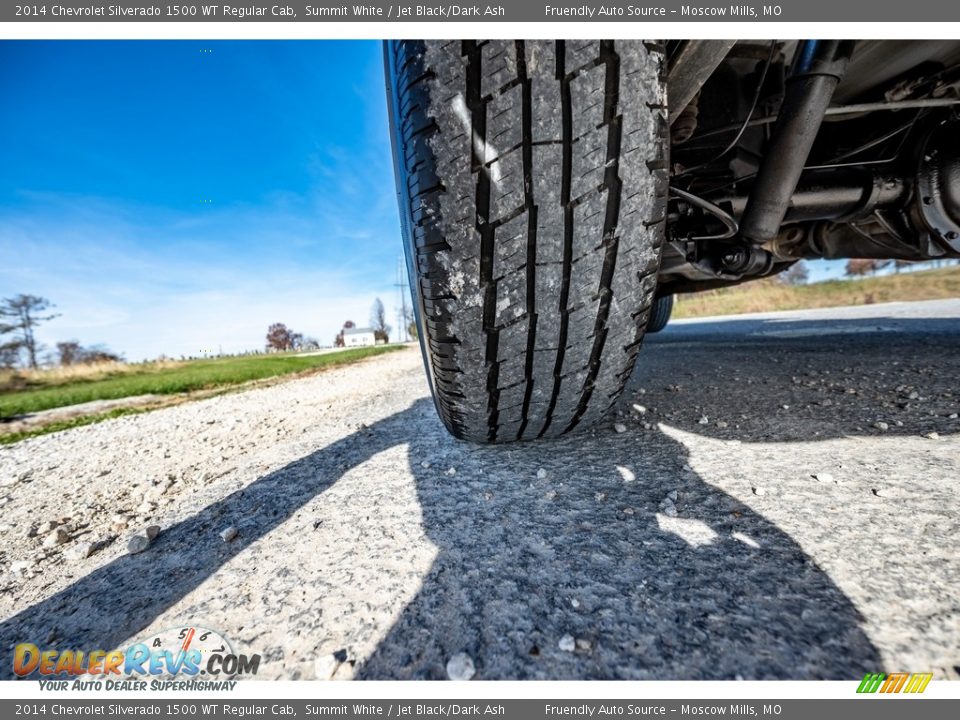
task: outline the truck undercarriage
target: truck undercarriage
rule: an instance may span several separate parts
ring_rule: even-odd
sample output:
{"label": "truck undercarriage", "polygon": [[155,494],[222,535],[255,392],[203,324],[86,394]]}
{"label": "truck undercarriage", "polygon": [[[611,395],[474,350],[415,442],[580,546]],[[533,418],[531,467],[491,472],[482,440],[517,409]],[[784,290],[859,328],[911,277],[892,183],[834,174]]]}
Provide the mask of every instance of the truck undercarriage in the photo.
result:
{"label": "truck undercarriage", "polygon": [[667,43],[670,146],[670,199],[666,215],[667,239],[662,256],[658,291],[661,295],[710,289],[775,274],[804,258],[865,258],[923,260],[960,257],[960,124],[957,119],[960,82],[960,44],[955,41],[722,41],[694,40]]}

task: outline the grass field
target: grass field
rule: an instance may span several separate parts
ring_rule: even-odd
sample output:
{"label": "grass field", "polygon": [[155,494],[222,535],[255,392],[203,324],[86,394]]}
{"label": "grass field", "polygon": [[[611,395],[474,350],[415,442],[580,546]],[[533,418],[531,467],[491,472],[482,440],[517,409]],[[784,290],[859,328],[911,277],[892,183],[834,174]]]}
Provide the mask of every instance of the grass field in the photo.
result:
{"label": "grass field", "polygon": [[8,418],[28,413],[98,400],[109,400],[149,394],[168,395],[236,386],[247,382],[313,370],[351,362],[397,349],[402,346],[376,346],[307,356],[285,355],[263,355],[177,362],[167,361],[128,365],[120,363],[65,372],[57,370],[34,372],[0,378],[0,418]]}
{"label": "grass field", "polygon": [[798,286],[789,286],[774,278],[746,283],[738,286],[679,296],[673,311],[673,318],[695,317],[869,304],[899,301],[929,300],[960,297],[960,265],[932,270],[918,271],[852,280],[834,280]]}

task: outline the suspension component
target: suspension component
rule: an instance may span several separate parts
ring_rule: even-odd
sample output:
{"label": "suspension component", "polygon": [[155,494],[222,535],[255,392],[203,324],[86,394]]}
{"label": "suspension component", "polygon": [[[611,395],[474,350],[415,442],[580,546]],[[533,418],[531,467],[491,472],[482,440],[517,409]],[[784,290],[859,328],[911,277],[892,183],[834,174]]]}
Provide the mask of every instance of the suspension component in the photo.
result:
{"label": "suspension component", "polygon": [[807,40],[798,46],[791,75],[787,81],[785,96],[779,112],[772,136],[764,155],[754,188],[746,206],[740,226],[742,236],[751,243],[759,245],[775,237],[782,223],[834,91],[842,76],[853,50],[854,41],[824,40]]}
{"label": "suspension component", "polygon": [[940,246],[947,253],[953,254],[960,253],[960,135],[959,122],[945,122],[938,125],[927,137],[922,150],[917,175],[917,214],[928,231],[933,242]]}
{"label": "suspension component", "polygon": [[749,276],[760,276],[768,274],[774,267],[774,256],[765,249],[749,245],[743,244],[724,249],[720,255],[720,270],[725,275],[738,277]]}
{"label": "suspension component", "polygon": [[[843,168],[834,170],[810,170],[803,173],[789,202],[784,218],[786,223],[813,220],[850,221],[869,215],[877,208],[889,208],[904,204],[910,193],[910,182],[891,173],[883,173],[867,168]],[[756,183],[752,183],[745,192],[713,200],[720,208],[727,208],[734,217],[742,218]]]}

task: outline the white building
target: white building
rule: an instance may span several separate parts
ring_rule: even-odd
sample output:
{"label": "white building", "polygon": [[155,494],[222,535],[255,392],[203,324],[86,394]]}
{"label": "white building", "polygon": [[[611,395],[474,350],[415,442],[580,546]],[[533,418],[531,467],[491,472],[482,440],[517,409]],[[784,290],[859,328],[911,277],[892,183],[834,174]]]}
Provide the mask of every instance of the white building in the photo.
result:
{"label": "white building", "polygon": [[351,328],[343,330],[344,347],[352,347],[371,346],[375,344],[375,335],[373,329],[369,328]]}

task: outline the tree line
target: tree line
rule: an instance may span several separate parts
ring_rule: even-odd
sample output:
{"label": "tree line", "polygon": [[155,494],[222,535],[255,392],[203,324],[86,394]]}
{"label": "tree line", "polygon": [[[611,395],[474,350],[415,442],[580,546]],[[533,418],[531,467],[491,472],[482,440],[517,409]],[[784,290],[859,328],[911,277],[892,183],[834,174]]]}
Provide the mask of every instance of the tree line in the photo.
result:
{"label": "tree line", "polygon": [[[7,369],[19,367],[38,368],[44,347],[36,338],[36,329],[42,324],[56,318],[61,314],[51,311],[56,307],[48,298],[27,294],[20,294],[0,300],[0,368]],[[64,366],[123,360],[121,356],[110,351],[101,345],[83,346],[75,339],[56,342],[54,355],[48,360]],[[273,351],[307,350],[319,348],[318,341],[293,330],[283,323],[273,323],[268,328],[266,336],[266,349]],[[386,321],[385,307],[380,299],[376,298],[371,308],[370,323],[376,342],[389,343],[390,326]],[[334,339],[334,346],[344,346],[343,330],[354,328],[354,323],[348,320]],[[404,320],[411,337],[416,337],[416,325],[411,311]]]}
{"label": "tree line", "polygon": [[[18,367],[38,368],[43,347],[36,337],[36,327],[59,316],[59,313],[49,312],[56,306],[46,298],[28,294],[19,294],[13,297],[0,299],[0,368],[8,369]],[[75,340],[57,342],[55,359],[61,366],[123,360],[120,356],[99,345],[85,347]]]}
{"label": "tree line", "polygon": [[[306,338],[300,333],[295,331],[284,323],[277,322],[270,325],[267,330],[265,347],[269,351],[287,351],[315,349],[320,346],[314,338]],[[373,334],[376,343],[386,343],[390,341],[391,326],[387,323],[385,306],[379,298],[375,298],[370,311],[369,327]],[[334,347],[345,347],[344,332],[358,328],[352,320],[346,320],[332,342]],[[416,337],[416,325],[411,311],[406,319],[408,333],[414,338]]]}
{"label": "tree line", "polygon": [[925,260],[914,261],[910,260],[888,260],[857,258],[848,260],[845,269],[845,274],[850,277],[858,277],[877,274],[881,270],[892,267],[895,273],[915,265],[932,265],[936,267],[941,267],[943,263],[951,264],[951,259],[947,258],[943,259]]}

